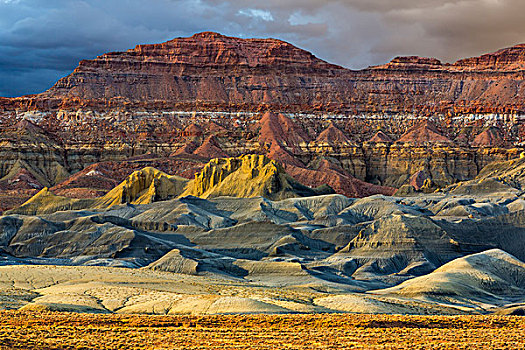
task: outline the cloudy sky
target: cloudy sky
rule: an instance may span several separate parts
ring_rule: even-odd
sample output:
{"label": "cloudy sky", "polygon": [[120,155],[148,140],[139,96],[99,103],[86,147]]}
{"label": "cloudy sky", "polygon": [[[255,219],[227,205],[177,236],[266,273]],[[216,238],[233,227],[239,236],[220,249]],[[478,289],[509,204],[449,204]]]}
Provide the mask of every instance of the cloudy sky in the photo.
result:
{"label": "cloudy sky", "polygon": [[15,96],[40,92],[48,88],[59,78],[70,73],[81,59],[89,59],[108,51],[126,50],[138,44],[162,42],[180,36],[188,36],[201,31],[215,31],[228,35],[244,37],[273,37],[285,40],[310,51],[320,58],[349,68],[356,69],[386,62],[396,55],[415,55],[435,57],[445,61],[482,54],[525,41],[525,1],[521,0],[266,0],[262,1],[238,0],[225,1],[211,0],[0,0],[0,96]]}

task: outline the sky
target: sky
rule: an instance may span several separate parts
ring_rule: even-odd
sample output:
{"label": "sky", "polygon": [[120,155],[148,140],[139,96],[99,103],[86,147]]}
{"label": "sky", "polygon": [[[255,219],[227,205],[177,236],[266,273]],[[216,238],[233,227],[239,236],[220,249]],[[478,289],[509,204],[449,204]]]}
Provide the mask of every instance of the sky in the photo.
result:
{"label": "sky", "polygon": [[201,31],[215,31],[226,35],[242,37],[279,38],[314,53],[319,58],[354,70],[384,63],[398,55],[415,55],[438,58],[445,62],[452,62],[460,58],[475,56],[502,48],[525,42],[525,1],[521,0],[265,0],[261,1],[241,0],[222,1],[214,0],[0,0],[0,96],[16,96],[41,92],[49,88],[60,78],[70,73],[82,59],[90,59],[109,51],[120,51],[132,48],[138,44],[162,42],[177,37],[185,37]]}

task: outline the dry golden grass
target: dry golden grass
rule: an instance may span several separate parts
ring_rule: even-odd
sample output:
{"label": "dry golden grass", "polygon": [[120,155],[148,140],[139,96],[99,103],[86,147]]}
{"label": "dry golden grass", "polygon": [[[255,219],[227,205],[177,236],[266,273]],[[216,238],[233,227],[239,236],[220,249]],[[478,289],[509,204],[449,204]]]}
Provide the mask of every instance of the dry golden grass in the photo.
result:
{"label": "dry golden grass", "polygon": [[316,315],[274,315],[184,316],[111,315],[1,311],[0,316],[0,349],[350,349],[524,349],[525,333],[525,318],[502,316],[404,316],[320,314]]}

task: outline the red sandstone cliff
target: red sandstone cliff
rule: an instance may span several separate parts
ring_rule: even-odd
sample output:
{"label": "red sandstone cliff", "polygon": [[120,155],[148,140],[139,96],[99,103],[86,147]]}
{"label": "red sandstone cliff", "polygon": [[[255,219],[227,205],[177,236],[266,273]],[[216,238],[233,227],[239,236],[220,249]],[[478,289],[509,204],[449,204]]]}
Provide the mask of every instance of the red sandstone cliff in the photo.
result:
{"label": "red sandstone cliff", "polygon": [[522,95],[525,64],[525,45],[519,45],[477,57],[461,60],[453,64],[443,64],[438,59],[415,57],[397,57],[387,64],[358,71],[353,71],[322,61],[308,52],[276,39],[242,39],[206,32],[187,38],[179,38],[160,44],[140,45],[128,51],[107,53],[92,60],[82,60],[73,73],[57,82],[55,86],[43,94],[15,99],[0,99],[0,109],[23,108],[27,109],[86,108],[183,108],[245,110],[267,109],[296,111],[395,112],[429,113],[439,111],[462,113],[481,112],[512,112],[525,110]]}
{"label": "red sandstone cliff", "polygon": [[224,36],[218,33],[204,32],[188,38],[178,38],[161,44],[141,45],[125,52],[111,52],[90,60],[81,61],[73,73],[57,82],[53,88],[42,95],[46,97],[79,97],[90,100],[110,99],[118,97],[133,101],[164,101],[180,103],[195,103],[200,102],[223,105],[234,104],[309,104],[316,98],[310,94],[302,94],[303,89],[309,89],[317,85],[326,85],[330,77],[337,77],[345,72],[344,68],[324,62],[311,54],[288,43],[274,39],[242,39]]}

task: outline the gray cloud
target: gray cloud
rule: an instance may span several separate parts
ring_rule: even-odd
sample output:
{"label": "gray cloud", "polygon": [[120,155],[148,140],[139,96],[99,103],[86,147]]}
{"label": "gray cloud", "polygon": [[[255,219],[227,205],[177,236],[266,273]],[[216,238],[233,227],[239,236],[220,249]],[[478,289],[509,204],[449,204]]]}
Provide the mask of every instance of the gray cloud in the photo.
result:
{"label": "gray cloud", "polygon": [[525,41],[525,23],[522,19],[525,8],[523,0],[267,0],[263,2],[250,0],[50,0],[0,0],[0,95],[12,96],[43,91],[51,86],[55,81],[75,68],[79,60],[91,58],[108,51],[124,50],[141,43],[161,42],[179,36],[188,36],[200,31],[210,30],[241,37],[277,37],[313,52],[320,58],[354,69],[383,63],[398,55],[414,54],[439,58],[445,61],[453,61],[459,58],[477,55]]}

